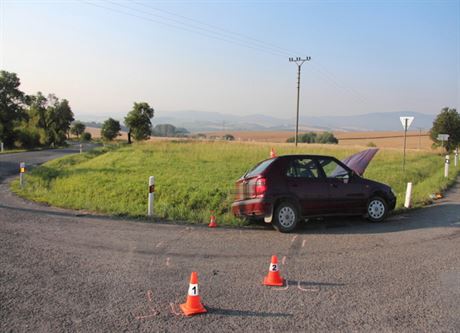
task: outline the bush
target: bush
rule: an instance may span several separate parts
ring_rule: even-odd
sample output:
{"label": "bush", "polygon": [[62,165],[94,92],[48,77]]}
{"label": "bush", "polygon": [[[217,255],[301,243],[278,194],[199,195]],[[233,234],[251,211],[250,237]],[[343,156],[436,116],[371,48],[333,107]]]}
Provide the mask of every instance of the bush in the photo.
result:
{"label": "bush", "polygon": [[369,142],[367,145],[367,147],[377,147],[377,145],[373,142]]}
{"label": "bush", "polygon": [[83,141],[91,141],[92,138],[91,133],[87,132],[83,132],[85,133],[82,133],[81,138]]}
{"label": "bush", "polygon": [[[313,132],[308,132],[301,135],[298,135],[298,142],[301,143],[313,143],[332,144],[336,144],[338,143],[338,139],[334,136],[332,132],[324,132],[318,135],[317,133]],[[291,143],[295,141],[295,137],[291,137],[287,139],[287,143]]]}

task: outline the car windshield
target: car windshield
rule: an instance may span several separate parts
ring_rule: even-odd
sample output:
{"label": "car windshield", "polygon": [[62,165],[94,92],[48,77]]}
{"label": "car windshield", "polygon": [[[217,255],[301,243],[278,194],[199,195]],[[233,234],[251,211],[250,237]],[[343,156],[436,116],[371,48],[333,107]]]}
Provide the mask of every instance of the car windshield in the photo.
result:
{"label": "car windshield", "polygon": [[276,159],[268,159],[270,160],[266,160],[258,164],[244,175],[244,178],[250,178],[260,174]]}

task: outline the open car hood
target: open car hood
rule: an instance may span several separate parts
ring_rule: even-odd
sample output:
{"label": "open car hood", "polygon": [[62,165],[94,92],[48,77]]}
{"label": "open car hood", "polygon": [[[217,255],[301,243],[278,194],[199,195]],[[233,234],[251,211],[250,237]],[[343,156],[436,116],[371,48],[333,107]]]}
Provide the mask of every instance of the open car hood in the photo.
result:
{"label": "open car hood", "polygon": [[362,176],[370,162],[378,151],[380,149],[376,148],[372,148],[355,154],[348,157],[343,160],[342,161],[342,162],[359,175]]}

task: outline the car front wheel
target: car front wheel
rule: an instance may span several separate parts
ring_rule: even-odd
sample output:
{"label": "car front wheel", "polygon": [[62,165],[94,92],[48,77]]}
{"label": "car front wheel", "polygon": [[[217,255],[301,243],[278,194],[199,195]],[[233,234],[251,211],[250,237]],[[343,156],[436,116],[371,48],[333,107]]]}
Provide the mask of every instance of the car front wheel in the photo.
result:
{"label": "car front wheel", "polygon": [[366,215],[368,220],[372,222],[380,222],[384,220],[386,216],[388,211],[386,202],[383,198],[379,197],[373,197],[368,202]]}
{"label": "car front wheel", "polygon": [[275,229],[281,232],[286,233],[293,231],[296,227],[299,219],[298,211],[294,204],[287,202],[281,202],[276,208],[274,214],[274,218],[273,225]]}

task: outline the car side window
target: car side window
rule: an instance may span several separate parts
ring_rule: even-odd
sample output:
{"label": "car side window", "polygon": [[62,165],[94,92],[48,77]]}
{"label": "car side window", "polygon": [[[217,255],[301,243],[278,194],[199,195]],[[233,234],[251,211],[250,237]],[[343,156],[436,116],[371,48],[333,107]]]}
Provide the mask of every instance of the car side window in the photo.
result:
{"label": "car side window", "polygon": [[317,165],[313,159],[305,158],[299,158],[297,159],[293,159],[289,164],[286,174],[287,177],[300,178],[308,178],[313,179],[318,178],[318,170]]}
{"label": "car side window", "polygon": [[344,168],[334,160],[326,158],[319,161],[322,168],[326,177],[329,178],[343,179],[347,179],[350,177],[349,172],[348,170]]}

